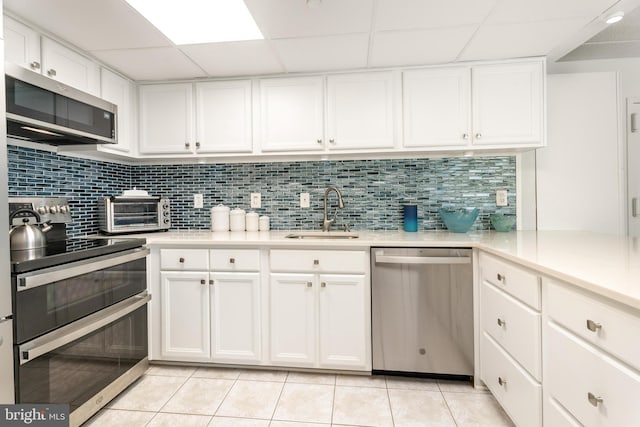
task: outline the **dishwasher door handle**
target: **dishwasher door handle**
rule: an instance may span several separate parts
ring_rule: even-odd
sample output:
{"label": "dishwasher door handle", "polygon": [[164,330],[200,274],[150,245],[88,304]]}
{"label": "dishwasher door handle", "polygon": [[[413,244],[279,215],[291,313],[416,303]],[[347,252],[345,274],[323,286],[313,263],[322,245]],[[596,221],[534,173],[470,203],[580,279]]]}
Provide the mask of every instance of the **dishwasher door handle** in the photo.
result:
{"label": "dishwasher door handle", "polygon": [[389,256],[377,253],[376,252],[375,260],[376,264],[471,264],[471,257],[465,256],[444,256],[446,257],[436,256],[417,257],[411,256]]}

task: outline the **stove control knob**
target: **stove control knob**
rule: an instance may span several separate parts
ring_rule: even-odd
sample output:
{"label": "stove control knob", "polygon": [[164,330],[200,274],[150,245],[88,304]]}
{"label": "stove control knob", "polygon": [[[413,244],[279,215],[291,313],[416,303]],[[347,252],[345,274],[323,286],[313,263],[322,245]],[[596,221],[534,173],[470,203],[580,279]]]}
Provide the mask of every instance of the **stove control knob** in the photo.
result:
{"label": "stove control knob", "polygon": [[60,212],[63,213],[67,213],[69,212],[69,208],[68,205],[62,205],[64,206],[60,206]]}
{"label": "stove control knob", "polygon": [[49,209],[49,210],[51,214],[55,214],[59,212],[59,206],[51,206]]}
{"label": "stove control knob", "polygon": [[48,208],[45,206],[41,206],[37,208],[37,212],[41,214],[45,214],[48,213]]}

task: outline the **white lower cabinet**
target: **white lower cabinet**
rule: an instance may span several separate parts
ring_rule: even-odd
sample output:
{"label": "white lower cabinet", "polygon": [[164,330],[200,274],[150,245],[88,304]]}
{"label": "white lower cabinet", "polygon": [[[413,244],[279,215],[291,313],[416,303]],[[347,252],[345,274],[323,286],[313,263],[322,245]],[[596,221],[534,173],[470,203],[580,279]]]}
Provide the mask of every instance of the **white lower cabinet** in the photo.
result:
{"label": "white lower cabinet", "polygon": [[217,272],[209,274],[212,281],[210,289],[211,323],[211,359],[215,362],[226,363],[237,363],[241,361],[248,363],[258,363],[262,360],[261,349],[261,310],[260,273]]}
{"label": "white lower cabinet", "polygon": [[[365,251],[352,251],[304,250],[300,251],[280,250],[270,250],[270,356],[272,364],[283,366],[370,371],[371,366],[370,313],[370,295],[368,283],[368,263]],[[343,273],[346,269],[353,274],[332,274],[333,270]],[[354,263],[343,260],[358,261]]]}
{"label": "white lower cabinet", "polygon": [[188,361],[207,361],[210,356],[210,318],[208,274],[204,272],[161,272],[160,276],[161,282],[161,357],[165,360]]}

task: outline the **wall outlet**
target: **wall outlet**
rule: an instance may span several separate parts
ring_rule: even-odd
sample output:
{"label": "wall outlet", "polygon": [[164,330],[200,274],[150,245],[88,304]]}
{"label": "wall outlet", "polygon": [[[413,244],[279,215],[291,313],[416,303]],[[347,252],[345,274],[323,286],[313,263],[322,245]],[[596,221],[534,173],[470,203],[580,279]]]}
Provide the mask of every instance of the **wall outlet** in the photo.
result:
{"label": "wall outlet", "polygon": [[308,193],[300,193],[300,207],[303,208],[309,208],[310,206],[310,194]]}
{"label": "wall outlet", "polygon": [[194,208],[203,208],[203,194],[194,194]]}
{"label": "wall outlet", "polygon": [[508,190],[497,190],[496,193],[496,206],[508,206]]}
{"label": "wall outlet", "polygon": [[253,208],[261,208],[261,193],[251,193],[250,196],[250,207]]}

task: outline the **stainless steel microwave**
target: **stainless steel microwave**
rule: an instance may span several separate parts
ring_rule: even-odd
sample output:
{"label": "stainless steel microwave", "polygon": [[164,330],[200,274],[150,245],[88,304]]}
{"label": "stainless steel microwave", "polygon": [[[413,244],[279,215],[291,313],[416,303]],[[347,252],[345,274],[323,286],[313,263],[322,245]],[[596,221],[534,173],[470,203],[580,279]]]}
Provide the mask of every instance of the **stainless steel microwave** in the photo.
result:
{"label": "stainless steel microwave", "polygon": [[99,211],[99,228],[102,233],[109,234],[118,234],[143,232],[164,231],[168,230],[171,225],[170,214],[170,200],[152,196],[114,196],[100,198]]}
{"label": "stainless steel microwave", "polygon": [[117,143],[116,124],[117,106],[105,100],[65,85],[55,80],[13,64],[5,62],[6,115],[8,136],[18,139],[54,145]]}

